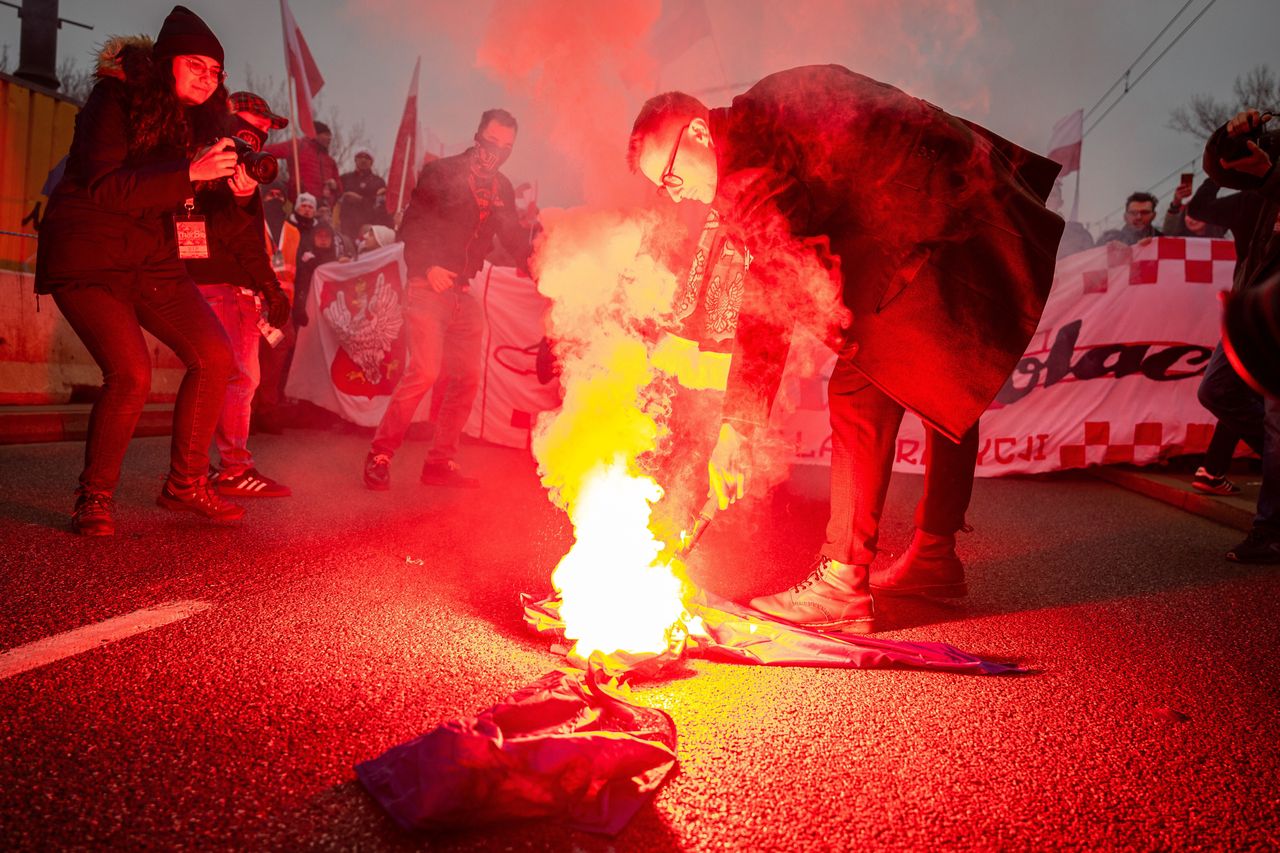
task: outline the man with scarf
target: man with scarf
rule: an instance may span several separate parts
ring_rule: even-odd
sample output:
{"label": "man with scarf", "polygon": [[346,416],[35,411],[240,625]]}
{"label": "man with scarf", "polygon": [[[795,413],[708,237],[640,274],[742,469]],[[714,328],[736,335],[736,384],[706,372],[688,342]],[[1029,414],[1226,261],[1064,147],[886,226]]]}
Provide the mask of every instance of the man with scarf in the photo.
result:
{"label": "man with scarf", "polygon": [[448,377],[422,474],[422,481],[429,485],[476,487],[479,481],[461,474],[454,459],[462,431],[478,388],[481,365],[482,310],[468,284],[491,250],[494,235],[520,257],[528,256],[528,232],[518,225],[512,183],[498,170],[512,152],[517,133],[517,120],[503,109],[491,109],[482,114],[473,147],[462,154],[429,162],[420,173],[399,232],[408,273],[404,313],[409,339],[409,361],[378,427],[364,466],[364,482],[372,490],[390,489],[389,461],[402,443],[415,412],[442,372]]}

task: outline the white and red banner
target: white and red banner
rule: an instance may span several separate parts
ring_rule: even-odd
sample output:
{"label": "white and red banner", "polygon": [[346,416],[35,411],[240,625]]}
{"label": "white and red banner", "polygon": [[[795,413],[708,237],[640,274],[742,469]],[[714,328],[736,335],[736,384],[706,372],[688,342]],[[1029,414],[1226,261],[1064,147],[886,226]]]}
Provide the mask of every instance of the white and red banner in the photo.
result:
{"label": "white and red banner", "polygon": [[287,74],[292,78],[295,89],[295,101],[297,109],[297,128],[308,138],[316,136],[312,107],[312,101],[318,94],[324,84],[323,78],[304,38],[285,0],[280,0]]}
{"label": "white and red banner", "polygon": [[[353,262],[324,264],[315,270],[307,305],[309,324],[298,330],[295,354],[286,389],[287,396],[311,402],[363,427],[379,424],[395,386],[407,367],[407,327],[402,316],[403,284],[407,279],[401,243],[364,253]],[[465,430],[468,435],[506,446],[529,447],[531,429],[536,413],[559,405],[558,384],[541,385],[536,378],[535,361],[548,303],[530,278],[510,268],[487,265],[471,280],[471,294],[481,305],[484,314],[483,359],[480,388]],[[428,420],[431,409],[431,394],[425,396],[413,420]]]}
{"label": "white and red banner", "polygon": [[[315,268],[306,308],[309,324],[298,330],[295,354],[285,390],[288,397],[307,400],[361,426],[376,426],[383,415],[391,393],[407,366],[407,351],[402,312],[404,283],[407,279],[402,243],[363,253],[357,260],[346,263],[328,263]],[[419,409],[416,420],[425,420],[428,409],[425,403]]]}
{"label": "white and red banner", "polygon": [[[986,477],[1077,468],[1108,463],[1150,464],[1168,456],[1205,451],[1215,420],[1197,400],[1198,381],[1220,336],[1219,293],[1230,289],[1235,260],[1233,241],[1192,238],[1160,238],[1139,246],[1103,246],[1061,259],[1039,329],[1010,379],[981,420],[977,475]],[[831,370],[830,362],[818,377],[788,381],[788,397],[801,405],[782,424],[786,435],[795,437],[797,463],[830,464],[831,433],[826,406],[826,382]],[[894,470],[922,473],[925,444],[924,425],[908,412],[898,437]]]}
{"label": "white and red banner", "polygon": [[472,281],[471,293],[482,305],[485,321],[480,389],[465,429],[467,435],[510,447],[529,447],[533,422],[537,413],[560,406],[559,386],[557,380],[543,386],[536,377],[536,356],[544,331],[543,319],[551,301],[539,293],[533,279],[512,268],[487,265]]}

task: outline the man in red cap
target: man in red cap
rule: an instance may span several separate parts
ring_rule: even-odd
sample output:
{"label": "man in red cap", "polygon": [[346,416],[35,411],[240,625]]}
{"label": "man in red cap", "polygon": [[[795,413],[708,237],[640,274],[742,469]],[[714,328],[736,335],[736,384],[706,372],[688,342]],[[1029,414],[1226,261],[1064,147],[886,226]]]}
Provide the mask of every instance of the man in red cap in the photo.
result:
{"label": "man in red cap", "polygon": [[[267,246],[265,221],[258,187],[255,181],[243,192],[234,186],[235,204],[225,204],[212,197],[206,204],[209,214],[209,258],[187,261],[188,273],[194,278],[226,332],[235,356],[236,370],[229,382],[214,437],[221,468],[211,482],[221,495],[239,497],[284,497],[292,493],[286,486],[259,472],[247,444],[250,425],[251,405],[261,380],[273,381],[260,367],[261,320],[278,329],[288,324],[289,300],[273,268]],[[274,113],[262,97],[242,90],[227,97],[231,117],[227,133],[243,141],[254,151],[263,150],[269,130],[284,128],[288,120]]]}

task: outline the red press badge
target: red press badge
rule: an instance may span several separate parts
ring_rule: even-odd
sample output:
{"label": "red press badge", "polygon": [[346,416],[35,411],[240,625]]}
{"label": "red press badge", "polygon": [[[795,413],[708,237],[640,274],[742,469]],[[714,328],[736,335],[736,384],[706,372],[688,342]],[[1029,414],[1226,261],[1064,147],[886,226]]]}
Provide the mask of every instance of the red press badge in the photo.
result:
{"label": "red press badge", "polygon": [[180,214],[173,217],[179,258],[184,260],[191,259],[207,259],[209,255],[205,217],[194,213],[194,204],[188,200],[185,216]]}

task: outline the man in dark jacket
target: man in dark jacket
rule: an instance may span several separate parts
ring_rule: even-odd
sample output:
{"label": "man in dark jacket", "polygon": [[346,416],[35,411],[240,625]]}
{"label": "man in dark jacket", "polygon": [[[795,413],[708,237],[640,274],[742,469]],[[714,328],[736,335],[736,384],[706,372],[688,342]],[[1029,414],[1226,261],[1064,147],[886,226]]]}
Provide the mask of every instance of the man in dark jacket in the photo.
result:
{"label": "man in dark jacket", "polygon": [[[198,193],[197,202],[208,218],[209,257],[185,262],[188,270],[224,327],[236,357],[236,372],[228,385],[214,439],[221,467],[213,482],[220,494],[238,497],[279,497],[291,495],[291,489],[258,471],[248,444],[252,402],[260,381],[259,352],[262,335],[259,325],[265,304],[269,324],[279,330],[288,320],[289,303],[267,253],[267,232],[258,184],[241,169],[229,184],[210,186]],[[273,113],[264,99],[249,92],[236,92],[228,97],[232,125],[227,133],[248,143],[255,151],[262,150],[268,131],[286,126],[288,120]]]}
{"label": "man in dark jacket", "polygon": [[354,156],[355,170],[341,175],[341,187],[343,194],[340,209],[341,226],[344,234],[354,238],[358,236],[363,226],[371,222],[379,190],[385,190],[385,180],[373,172],[374,159],[370,151],[361,149]]}
{"label": "man in dark jacket", "polygon": [[422,474],[424,484],[474,488],[479,482],[460,473],[454,457],[478,387],[481,362],[482,309],[469,290],[469,281],[482,266],[495,235],[527,257],[529,234],[518,225],[512,184],[498,169],[512,153],[518,126],[511,113],[496,109],[483,113],[472,147],[462,154],[429,162],[420,173],[397,238],[403,242],[408,275],[404,313],[409,339],[409,364],[396,387],[376,432],[364,468],[364,481],[370,489],[384,490],[390,487],[389,461],[403,440],[417,408],[444,369],[449,378]]}
{"label": "man in dark jacket", "polygon": [[[629,155],[630,164],[677,201],[692,199],[713,205],[732,240],[750,254],[720,432],[709,466],[711,483],[723,506],[745,493],[752,439],[765,427],[797,320],[815,327],[840,353],[829,387],[833,437],[831,514],[825,543],[810,578],[785,593],[752,601],[759,610],[794,623],[864,632],[874,629],[871,589],[887,594],[964,594],[963,569],[954,553],[954,533],[963,525],[976,461],[978,418],[1003,384],[1033,334],[1050,287],[1063,221],[1043,206],[1060,167],[914,97],[838,66],[803,67],[768,76],[725,109],[710,110],[692,97],[675,92],[649,100],[635,122]],[[905,407],[920,415],[928,427],[926,486],[911,550],[871,586],[870,571],[898,428]]]}
{"label": "man in dark jacket", "polygon": [[[1252,530],[1243,541],[1226,553],[1227,560],[1245,563],[1280,563],[1280,399],[1262,397],[1239,377],[1220,343],[1209,361],[1199,391],[1199,401],[1262,457],[1262,478]],[[1233,286],[1234,293],[1254,288],[1280,272],[1280,170],[1274,166],[1280,151],[1280,137],[1274,134],[1237,149],[1243,138],[1260,127],[1266,120],[1252,109],[1237,115],[1211,137],[1205,148],[1204,169],[1211,178],[1223,186],[1256,194],[1262,204],[1248,241],[1248,254],[1238,259]]]}

